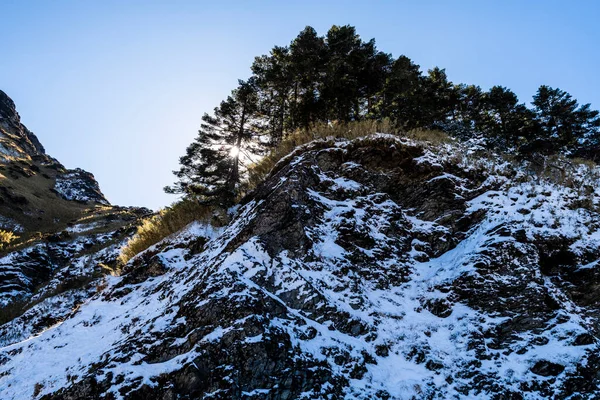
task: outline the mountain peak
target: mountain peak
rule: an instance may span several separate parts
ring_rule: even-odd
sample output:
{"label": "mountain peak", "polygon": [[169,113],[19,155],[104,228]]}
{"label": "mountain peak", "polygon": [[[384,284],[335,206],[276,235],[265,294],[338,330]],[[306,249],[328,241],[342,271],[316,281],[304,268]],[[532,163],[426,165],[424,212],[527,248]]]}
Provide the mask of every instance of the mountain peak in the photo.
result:
{"label": "mountain peak", "polygon": [[[55,233],[60,229],[64,229],[87,213],[94,213],[96,207],[111,206],[101,191],[98,183],[92,174],[79,168],[69,170],[57,160],[46,153],[44,148],[34,134],[22,124],[21,119],[14,102],[5,92],[0,91],[0,231],[9,231],[19,236],[21,240],[26,241],[36,235],[43,235]],[[5,243],[0,242],[0,251]],[[0,287],[3,282],[0,276]]]}
{"label": "mountain peak", "polygon": [[45,150],[35,135],[22,124],[14,102],[6,93],[0,90],[0,161],[15,158],[31,157],[37,155],[45,155]]}

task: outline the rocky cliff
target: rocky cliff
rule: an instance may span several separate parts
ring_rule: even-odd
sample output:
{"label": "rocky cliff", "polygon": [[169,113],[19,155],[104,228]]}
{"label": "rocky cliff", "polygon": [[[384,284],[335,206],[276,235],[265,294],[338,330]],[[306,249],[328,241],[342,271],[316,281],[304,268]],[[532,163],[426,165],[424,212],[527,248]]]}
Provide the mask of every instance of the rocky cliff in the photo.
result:
{"label": "rocky cliff", "polygon": [[[592,399],[600,397],[599,322],[600,249],[598,169],[578,165],[568,172],[536,171],[531,164],[512,162],[462,145],[432,145],[387,135],[375,135],[360,139],[318,141],[297,149],[276,166],[265,181],[234,210],[229,225],[219,229],[198,221],[131,260],[121,276],[99,279],[73,302],[51,295],[31,309],[32,315],[17,318],[1,326],[0,383],[3,399],[141,399],[476,399]],[[92,254],[93,264],[112,251]],[[41,317],[52,320],[39,329]]]}
{"label": "rocky cliff", "polygon": [[0,90],[0,157],[6,159],[30,157],[37,155],[45,155],[45,150],[35,135],[22,124],[14,102],[4,92]]}
{"label": "rocky cliff", "polygon": [[[69,170],[47,154],[35,135],[22,124],[13,102],[4,92],[0,91],[0,324],[10,321],[12,326],[0,326],[0,346],[8,340],[26,338],[41,331],[54,323],[61,314],[71,310],[89,296],[89,290],[95,288],[97,281],[115,266],[120,246],[135,230],[135,225],[141,216],[150,213],[144,209],[111,206],[102,193],[93,175],[80,169]],[[17,324],[27,320],[27,326]]]}
{"label": "rocky cliff", "polygon": [[[46,154],[37,137],[22,124],[14,103],[4,92],[0,91],[0,229],[18,232],[48,231],[56,231],[56,224],[63,225],[79,215],[83,209],[96,205],[109,205],[92,174],[80,169],[68,170],[57,160]],[[76,202],[83,206],[78,207]]]}

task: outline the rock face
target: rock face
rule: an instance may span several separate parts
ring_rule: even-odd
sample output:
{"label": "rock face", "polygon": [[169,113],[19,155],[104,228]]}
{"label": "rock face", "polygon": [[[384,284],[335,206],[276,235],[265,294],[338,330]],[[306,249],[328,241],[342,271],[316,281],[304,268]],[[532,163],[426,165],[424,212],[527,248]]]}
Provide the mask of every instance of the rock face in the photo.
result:
{"label": "rock face", "polygon": [[14,103],[4,92],[0,90],[0,157],[4,158],[11,157],[17,157],[41,155],[45,155],[45,150],[35,135],[24,126],[21,122]]}
{"label": "rock face", "polygon": [[[80,169],[68,170],[55,159],[46,154],[44,149],[35,135],[22,124],[14,103],[4,92],[0,91],[0,206],[9,207],[18,214],[24,214],[24,217],[16,219],[26,219],[34,214],[46,213],[54,207],[47,207],[43,210],[30,209],[29,205],[33,202],[31,196],[39,198],[48,197],[48,190],[53,197],[59,197],[65,200],[84,203],[109,205],[101,190],[93,175]],[[5,218],[15,217],[7,210],[0,210],[0,214]]]}
{"label": "rock face", "polygon": [[71,288],[84,281],[90,281],[103,276],[102,268],[115,268],[120,248],[135,231],[134,226],[141,217],[148,214],[148,210],[132,208],[114,207],[103,212],[90,213],[91,222],[73,225],[53,234],[49,234],[33,243],[0,257],[0,308],[21,301],[36,302],[66,288]]}
{"label": "rock face", "polygon": [[[130,261],[121,277],[110,277],[80,297],[90,296],[77,309],[53,311],[52,297],[47,297],[46,317],[54,320],[50,328],[24,342],[23,336],[7,340],[0,352],[0,385],[5,399],[85,399],[193,399],[444,399],[459,398],[522,399],[599,399],[598,301],[600,240],[597,185],[589,191],[577,183],[598,179],[574,173],[572,188],[528,176],[527,168],[476,155],[456,146],[438,148],[382,134],[352,141],[320,141],[304,146],[280,162],[261,186],[247,196],[227,227],[217,229],[198,222]],[[33,323],[20,319],[19,331],[30,332]]]}
{"label": "rock face", "polygon": [[64,200],[83,202],[83,203],[92,202],[99,204],[109,205],[109,203],[100,190],[99,185],[92,174],[81,169],[77,168],[78,169],[68,171],[58,176],[57,176],[54,189]]}

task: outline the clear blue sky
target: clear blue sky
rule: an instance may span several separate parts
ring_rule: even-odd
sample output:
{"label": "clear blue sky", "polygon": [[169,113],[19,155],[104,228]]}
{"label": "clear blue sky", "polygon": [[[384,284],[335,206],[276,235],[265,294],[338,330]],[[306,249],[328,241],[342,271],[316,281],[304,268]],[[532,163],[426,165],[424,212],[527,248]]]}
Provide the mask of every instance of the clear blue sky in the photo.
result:
{"label": "clear blue sky", "polygon": [[81,1],[48,1],[2,0],[0,4],[0,88],[13,98],[25,124],[37,134],[49,153],[70,168],[81,167],[95,174],[111,203],[122,205],[141,205],[153,208],[169,204],[177,198],[162,193],[162,187],[172,182],[172,170],[177,168],[178,158],[195,136],[203,113],[209,111],[235,87],[238,78],[247,78],[253,57],[265,53],[275,45],[287,45],[305,25],[312,25],[323,35],[332,24],[352,24],[364,39],[375,38],[380,49],[396,56],[405,54],[426,70],[434,66],[445,67],[451,81],[478,84],[486,89],[496,84],[507,86],[528,102],[539,85],[546,84],[568,91],[582,103],[591,103],[594,108],[600,108],[600,22],[600,2],[596,1],[323,1]]}

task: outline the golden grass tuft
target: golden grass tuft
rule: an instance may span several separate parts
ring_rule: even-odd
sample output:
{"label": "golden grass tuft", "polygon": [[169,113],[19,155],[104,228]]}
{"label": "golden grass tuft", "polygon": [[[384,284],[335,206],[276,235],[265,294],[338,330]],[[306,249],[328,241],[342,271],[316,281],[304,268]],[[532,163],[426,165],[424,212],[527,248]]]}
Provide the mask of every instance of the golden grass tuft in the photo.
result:
{"label": "golden grass tuft", "polygon": [[247,185],[249,190],[257,186],[280,160],[294,151],[297,147],[319,139],[338,138],[350,139],[350,140],[376,133],[398,133],[398,131],[387,118],[382,121],[372,120],[357,121],[346,123],[340,123],[336,122],[328,123],[319,123],[315,124],[308,130],[298,130],[288,135],[267,155],[260,160],[249,167]]}
{"label": "golden grass tuft", "polygon": [[585,167],[591,170],[596,168],[597,164],[592,160],[576,157],[571,159],[572,164],[576,166],[580,165]]}
{"label": "golden grass tuft", "polygon": [[194,221],[202,220],[216,225],[220,223],[219,218],[219,211],[212,206],[201,204],[193,198],[188,199],[184,199],[172,205],[161,210],[156,214],[146,219],[138,226],[136,234],[130,239],[122,250],[119,256],[119,264],[124,265],[133,257],[169,236],[177,232],[189,224]]}
{"label": "golden grass tuft", "polygon": [[4,230],[0,230],[0,251],[1,251],[7,248],[17,239],[18,239],[18,236],[13,233],[15,232]]}
{"label": "golden grass tuft", "polygon": [[439,145],[453,142],[454,140],[446,133],[442,131],[438,130],[432,130],[419,128],[411,130],[403,135],[407,137],[419,141],[428,142],[435,145]]}

